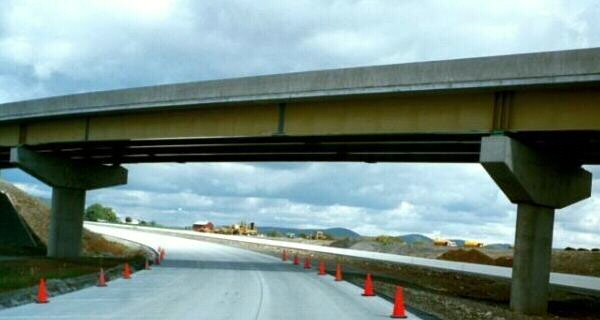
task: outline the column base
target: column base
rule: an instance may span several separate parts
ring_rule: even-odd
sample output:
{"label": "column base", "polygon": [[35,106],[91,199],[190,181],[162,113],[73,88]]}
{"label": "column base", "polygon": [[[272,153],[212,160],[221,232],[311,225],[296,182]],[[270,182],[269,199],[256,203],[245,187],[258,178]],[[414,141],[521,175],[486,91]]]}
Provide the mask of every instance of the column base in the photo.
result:
{"label": "column base", "polygon": [[554,219],[554,208],[520,203],[517,209],[517,223],[516,228],[510,304],[511,309],[517,312],[532,315],[546,315],[549,290],[549,280],[552,244],[552,239]]}

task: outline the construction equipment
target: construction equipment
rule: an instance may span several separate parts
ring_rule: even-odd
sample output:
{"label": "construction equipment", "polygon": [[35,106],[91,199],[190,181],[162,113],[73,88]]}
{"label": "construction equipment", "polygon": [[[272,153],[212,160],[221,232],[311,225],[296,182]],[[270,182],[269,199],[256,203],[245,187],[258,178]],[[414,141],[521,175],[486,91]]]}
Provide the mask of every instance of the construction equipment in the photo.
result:
{"label": "construction equipment", "polygon": [[434,240],[434,244],[435,246],[439,246],[456,247],[457,246],[456,242],[450,240],[438,238]]}
{"label": "construction equipment", "polygon": [[474,240],[466,240],[464,244],[464,247],[475,248],[483,247],[484,246],[483,242],[481,242]]}
{"label": "construction equipment", "polygon": [[230,226],[225,226],[214,230],[215,233],[235,235],[240,235],[255,236],[259,233],[254,222],[247,224],[243,221],[238,224],[234,224]]}

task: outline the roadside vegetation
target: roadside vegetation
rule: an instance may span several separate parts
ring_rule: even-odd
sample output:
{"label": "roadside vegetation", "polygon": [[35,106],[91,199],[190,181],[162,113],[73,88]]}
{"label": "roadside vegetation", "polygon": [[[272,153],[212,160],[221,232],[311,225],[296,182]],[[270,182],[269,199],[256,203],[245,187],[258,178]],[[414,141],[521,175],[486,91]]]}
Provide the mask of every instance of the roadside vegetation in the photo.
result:
{"label": "roadside vegetation", "polygon": [[37,257],[27,257],[4,261],[0,261],[0,293],[17,289],[34,286],[38,283],[40,278],[51,279],[64,279],[76,277],[83,275],[97,273],[100,268],[108,269],[122,264],[127,261],[131,263],[139,263],[139,261],[143,261],[143,257],[112,258],[85,257],[77,259],[52,259],[42,256]]}
{"label": "roadside vegetation", "polygon": [[116,214],[113,209],[109,207],[105,207],[98,203],[89,206],[85,211],[84,215],[84,219],[88,221],[97,221],[114,222],[119,222],[118,218]]}
{"label": "roadside vegetation", "polygon": [[[119,223],[132,223],[134,219],[130,217],[125,217],[123,222],[120,220],[114,210],[110,207],[104,206],[98,203],[94,203],[86,208],[84,215],[84,220],[94,222]],[[139,220],[139,225],[146,226],[159,226],[155,221],[151,221]]]}
{"label": "roadside vegetation", "polygon": [[[82,250],[83,257],[75,259],[55,259],[46,257],[46,249],[48,238],[50,208],[44,201],[32,196],[4,181],[0,181],[0,190],[8,195],[17,212],[36,238],[37,246],[31,247],[22,247],[0,243],[0,292],[4,292],[36,285],[40,278],[53,279],[65,279],[98,272],[100,267],[111,268],[128,261],[134,264],[143,265],[145,257],[141,250],[108,240],[103,236],[84,229]],[[87,208],[85,215],[86,219],[113,221],[118,221],[116,215],[112,209],[96,204]],[[0,224],[0,233],[3,228]]]}

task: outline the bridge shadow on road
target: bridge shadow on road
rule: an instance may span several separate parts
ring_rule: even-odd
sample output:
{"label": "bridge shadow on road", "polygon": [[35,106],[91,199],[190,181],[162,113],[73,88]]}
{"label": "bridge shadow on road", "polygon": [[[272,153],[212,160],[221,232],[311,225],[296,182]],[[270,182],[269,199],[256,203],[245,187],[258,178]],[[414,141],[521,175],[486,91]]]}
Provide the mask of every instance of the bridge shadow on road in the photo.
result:
{"label": "bridge shadow on road", "polygon": [[305,270],[300,266],[295,266],[290,263],[266,262],[238,261],[224,261],[202,260],[166,260],[161,263],[161,267],[176,268],[204,269],[227,270],[239,270],[262,271],[272,271],[276,272],[279,271],[288,272],[294,270]]}

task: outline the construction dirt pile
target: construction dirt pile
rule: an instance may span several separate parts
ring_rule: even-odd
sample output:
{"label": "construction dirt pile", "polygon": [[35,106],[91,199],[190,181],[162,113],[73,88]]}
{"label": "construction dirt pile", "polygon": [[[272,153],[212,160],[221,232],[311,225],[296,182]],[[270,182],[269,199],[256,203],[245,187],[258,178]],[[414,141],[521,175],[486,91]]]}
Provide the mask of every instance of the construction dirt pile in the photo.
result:
{"label": "construction dirt pile", "polygon": [[[422,310],[440,319],[461,320],[474,320],[478,319],[501,320],[515,319],[522,320],[543,320],[556,319],[585,320],[598,319],[597,315],[600,314],[600,297],[590,296],[568,292],[558,287],[552,288],[550,295],[549,315],[544,317],[515,315],[509,308],[510,282],[505,280],[413,266],[352,258],[322,253],[308,252],[300,250],[286,249],[291,258],[296,254],[303,258],[309,253],[315,261],[323,260],[330,275],[338,263],[343,265],[343,278],[361,287],[364,283],[365,273],[369,272],[373,278],[376,293],[389,299],[394,295],[396,285],[405,287],[405,300],[407,305],[418,310]],[[282,256],[282,249],[266,245],[219,239],[204,238],[203,241],[215,242],[272,255],[278,258]],[[473,256],[481,257],[477,252]],[[426,314],[422,317],[429,319]],[[343,243],[337,245],[349,245]]]}
{"label": "construction dirt pile", "polygon": [[[45,248],[47,244],[48,240],[50,208],[39,199],[30,195],[11,184],[4,181],[0,181],[0,192],[6,193],[9,197],[18,214],[20,215]],[[89,255],[122,256],[131,254],[131,249],[121,244],[116,243],[106,240],[104,237],[84,229],[83,240],[83,248],[84,254]],[[0,232],[2,232],[1,227],[0,225]]]}
{"label": "construction dirt pile", "polygon": [[482,264],[489,265],[504,266],[508,267],[512,266],[512,257],[500,257],[495,259],[478,250],[474,249],[468,250],[460,249],[448,251],[439,256],[438,259],[443,260],[462,262]]}

